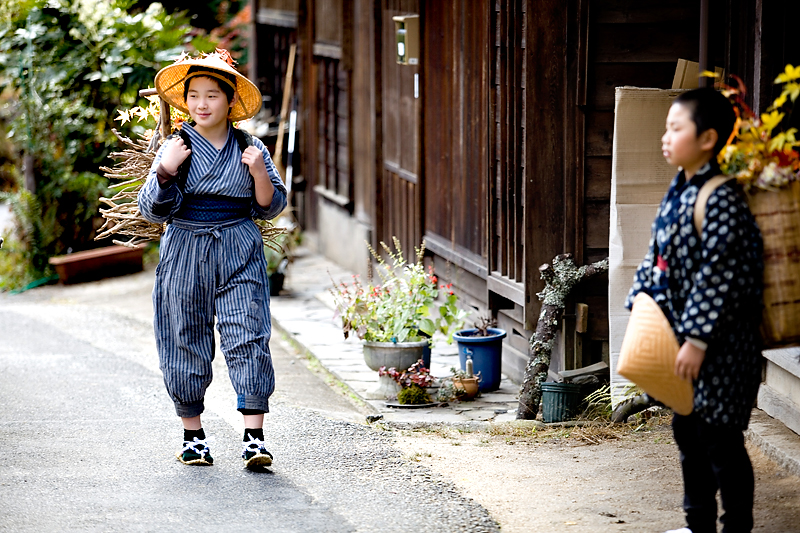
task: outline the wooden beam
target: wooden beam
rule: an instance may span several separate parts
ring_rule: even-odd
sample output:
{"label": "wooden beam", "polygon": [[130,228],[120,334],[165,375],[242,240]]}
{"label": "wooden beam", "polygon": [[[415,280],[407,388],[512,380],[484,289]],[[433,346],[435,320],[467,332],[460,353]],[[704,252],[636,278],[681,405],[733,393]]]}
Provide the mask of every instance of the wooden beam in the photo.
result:
{"label": "wooden beam", "polygon": [[314,14],[315,0],[300,0],[298,14],[298,37],[301,47],[300,57],[303,62],[302,68],[303,72],[302,80],[303,88],[303,113],[301,113],[303,154],[303,173],[307,183],[308,198],[306,204],[308,214],[307,227],[303,229],[314,231],[317,229],[317,195],[312,188],[319,183],[318,170],[319,119],[317,110],[318,86],[318,67],[313,56],[314,28],[315,21]]}
{"label": "wooden beam", "polygon": [[567,68],[566,48],[567,10],[562,0],[526,0],[528,20],[525,57],[527,77],[526,82],[525,131],[536,132],[535,142],[531,136],[525,155],[526,179],[524,192],[525,206],[525,328],[533,331],[538,320],[540,305],[535,294],[544,288],[544,283],[539,277],[538,266],[548,263],[556,256],[564,252],[565,135],[564,124],[567,102]]}
{"label": "wooden beam", "polygon": [[373,18],[374,26],[373,30],[374,92],[375,164],[375,192],[374,211],[372,215],[375,230],[372,234],[372,246],[378,249],[379,243],[386,230],[387,224],[384,214],[388,212],[386,204],[389,200],[385,189],[384,170],[384,156],[383,139],[384,135],[383,114],[383,60],[382,56],[383,32],[383,21],[382,17],[384,8],[385,0],[374,0],[373,7]]}
{"label": "wooden beam", "polygon": [[290,45],[288,62],[286,75],[283,92],[283,96],[278,131],[278,136],[273,161],[279,173],[283,176],[286,172],[282,161],[283,147],[283,142],[285,134],[286,125],[288,121],[289,113],[289,106],[291,101],[292,83],[296,51],[296,43]]}
{"label": "wooden beam", "polygon": [[[709,69],[709,61],[708,57],[709,43],[709,0],[701,0],[700,5],[700,26],[699,31],[700,35],[699,44],[699,69],[701,73]],[[712,82],[710,78],[700,77],[699,82],[699,87],[709,87]]]}

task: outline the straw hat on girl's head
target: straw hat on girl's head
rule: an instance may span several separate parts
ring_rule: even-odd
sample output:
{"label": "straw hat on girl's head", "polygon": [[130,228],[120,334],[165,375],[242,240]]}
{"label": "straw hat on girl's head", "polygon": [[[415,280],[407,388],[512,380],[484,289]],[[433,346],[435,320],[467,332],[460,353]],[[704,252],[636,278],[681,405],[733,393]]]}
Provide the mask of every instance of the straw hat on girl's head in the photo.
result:
{"label": "straw hat on girl's head", "polygon": [[[156,74],[155,84],[158,94],[170,105],[188,114],[188,109],[184,96],[184,86],[193,77],[200,75],[213,77],[223,83],[233,86],[237,94],[238,98],[229,115],[230,121],[239,121],[251,118],[260,110],[262,103],[261,93],[255,85],[233,67],[234,62],[227,50],[218,49],[212,54],[202,54],[196,58],[190,57],[184,53],[173,64],[163,68]],[[191,67],[195,67],[191,75],[187,77],[187,73]],[[228,78],[232,76],[236,81],[235,87]],[[216,73],[226,73],[227,77]]]}

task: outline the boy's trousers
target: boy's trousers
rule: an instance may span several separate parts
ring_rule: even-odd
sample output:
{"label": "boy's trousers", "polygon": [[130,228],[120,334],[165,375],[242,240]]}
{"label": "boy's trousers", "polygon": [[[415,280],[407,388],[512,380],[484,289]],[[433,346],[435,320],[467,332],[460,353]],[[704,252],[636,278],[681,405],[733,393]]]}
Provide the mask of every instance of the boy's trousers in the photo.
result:
{"label": "boy's trousers", "polygon": [[205,391],[212,380],[212,362],[214,355],[213,321],[216,315],[221,347],[227,363],[229,376],[237,396],[237,409],[251,409],[269,412],[268,399],[274,389],[274,372],[268,345],[271,332],[268,283],[262,240],[257,226],[249,219],[218,223],[173,221],[163,236],[153,295],[155,318],[154,323],[160,364],[167,390],[180,417],[189,418],[202,414]]}
{"label": "boy's trousers", "polygon": [[737,428],[710,425],[694,413],[688,416],[674,415],[673,422],[674,437],[679,448],[685,491],[683,506],[689,528],[694,533],[716,533],[717,504],[715,492],[720,491],[724,513],[721,518],[724,533],[751,532],[753,525],[754,476],[751,463],[744,444],[743,430]]}

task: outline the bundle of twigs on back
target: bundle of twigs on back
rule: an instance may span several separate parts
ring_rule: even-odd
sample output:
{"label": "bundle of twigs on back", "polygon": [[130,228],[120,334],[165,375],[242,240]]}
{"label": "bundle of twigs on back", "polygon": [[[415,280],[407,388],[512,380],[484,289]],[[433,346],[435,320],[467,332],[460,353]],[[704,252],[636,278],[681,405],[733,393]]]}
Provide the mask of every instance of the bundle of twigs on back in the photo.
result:
{"label": "bundle of twigs on back", "polygon": [[154,139],[149,140],[141,139],[134,141],[121,135],[115,128],[111,130],[125,147],[121,152],[114,152],[109,156],[116,161],[113,169],[108,167],[100,167],[106,177],[112,180],[124,180],[113,186],[118,192],[110,198],[101,197],[99,202],[109,207],[100,209],[101,216],[106,220],[94,239],[98,240],[114,235],[123,235],[132,237],[128,241],[112,240],[116,244],[134,247],[151,240],[159,240],[164,229],[163,224],[157,224],[147,221],[141,214],[137,203],[138,194],[145,182],[150,168],[155,157],[155,150],[150,149]]}
{"label": "bundle of twigs on back", "polygon": [[[100,202],[108,207],[100,209],[100,214],[106,220],[94,239],[99,240],[114,235],[130,236],[127,241],[113,240],[114,244],[130,247],[136,247],[146,242],[159,240],[165,228],[165,224],[155,224],[145,219],[141,214],[137,201],[138,195],[146,180],[160,143],[159,127],[156,128],[151,140],[143,139],[132,140],[120,134],[115,128],[111,130],[125,147],[122,151],[113,153],[109,156],[116,161],[114,168],[100,167],[106,177],[112,180],[122,180],[112,187],[118,191],[112,198],[100,197]],[[277,237],[285,233],[286,229],[273,226],[270,222],[258,220],[257,224],[261,233],[264,244],[277,251],[281,248],[276,241]]]}

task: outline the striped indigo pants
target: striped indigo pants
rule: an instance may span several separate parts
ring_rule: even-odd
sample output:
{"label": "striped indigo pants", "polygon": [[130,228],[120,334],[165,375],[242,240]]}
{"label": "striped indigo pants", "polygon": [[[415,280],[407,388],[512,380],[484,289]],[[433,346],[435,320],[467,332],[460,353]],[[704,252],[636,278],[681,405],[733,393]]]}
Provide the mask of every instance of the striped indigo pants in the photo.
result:
{"label": "striped indigo pants", "polygon": [[267,272],[260,231],[249,218],[220,223],[173,221],[162,236],[153,297],[155,316],[154,323],[158,353],[166,387],[179,417],[190,418],[203,413],[205,392],[212,379],[212,362],[214,355],[213,321],[216,315],[222,353],[225,357],[233,387],[237,395],[237,408],[268,411],[268,400],[275,387],[273,366],[268,344],[271,333]]}

